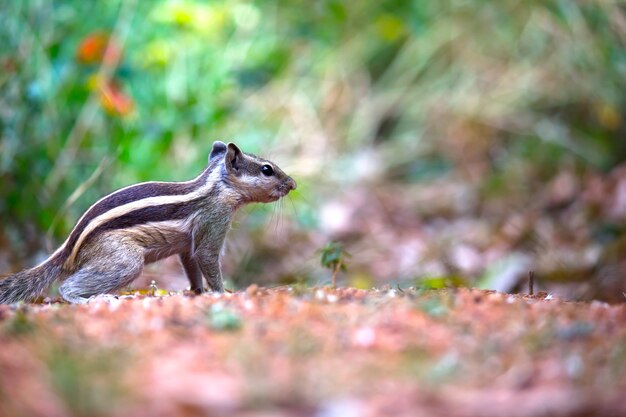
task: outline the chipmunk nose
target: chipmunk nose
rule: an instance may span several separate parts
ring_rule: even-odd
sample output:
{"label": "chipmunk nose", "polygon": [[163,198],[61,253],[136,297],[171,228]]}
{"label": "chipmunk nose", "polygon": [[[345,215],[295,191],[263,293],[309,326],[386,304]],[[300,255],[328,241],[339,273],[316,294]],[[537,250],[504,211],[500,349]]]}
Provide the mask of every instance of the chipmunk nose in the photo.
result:
{"label": "chipmunk nose", "polygon": [[289,190],[294,190],[297,188],[297,184],[293,178],[289,177],[288,176],[287,184],[289,188]]}

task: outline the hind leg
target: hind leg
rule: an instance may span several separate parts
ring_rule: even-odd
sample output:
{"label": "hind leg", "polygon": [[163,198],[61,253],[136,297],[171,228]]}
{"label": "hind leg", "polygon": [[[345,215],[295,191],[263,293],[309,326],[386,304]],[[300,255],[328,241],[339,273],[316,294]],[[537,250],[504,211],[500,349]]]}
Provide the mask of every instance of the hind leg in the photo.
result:
{"label": "hind leg", "polygon": [[101,241],[99,246],[93,250],[88,250],[78,270],[67,277],[59,288],[60,295],[67,301],[74,303],[86,303],[91,296],[115,292],[128,285],[138,277],[142,270],[144,263],[143,250],[133,245],[121,245],[119,241],[107,245]]}

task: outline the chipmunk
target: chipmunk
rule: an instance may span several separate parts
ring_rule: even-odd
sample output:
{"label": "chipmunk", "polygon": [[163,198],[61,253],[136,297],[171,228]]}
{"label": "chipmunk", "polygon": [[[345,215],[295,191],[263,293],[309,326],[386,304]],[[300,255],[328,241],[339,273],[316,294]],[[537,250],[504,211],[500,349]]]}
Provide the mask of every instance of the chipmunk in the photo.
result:
{"label": "chipmunk", "polygon": [[0,281],[0,303],[10,303],[39,297],[54,280],[62,280],[59,291],[64,300],[74,303],[83,303],[95,295],[114,292],[128,285],[140,275],[144,265],[178,253],[192,291],[200,293],[204,292],[203,275],[211,291],[224,292],[219,257],[235,211],[244,204],[256,202],[266,203],[276,201],[296,188],[296,182],[273,163],[242,151],[234,144],[215,141],[208,159],[208,167],[195,179],[185,182],[149,182],[128,186],[104,197],[89,208],[79,220],[67,239],[47,260],[35,267],[11,275]]}

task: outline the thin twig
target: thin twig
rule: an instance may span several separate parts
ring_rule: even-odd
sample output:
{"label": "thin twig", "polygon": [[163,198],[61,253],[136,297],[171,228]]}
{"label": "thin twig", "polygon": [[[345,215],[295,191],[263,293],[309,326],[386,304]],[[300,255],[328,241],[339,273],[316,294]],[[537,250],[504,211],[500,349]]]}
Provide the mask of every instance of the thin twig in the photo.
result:
{"label": "thin twig", "polygon": [[528,291],[529,295],[534,295],[534,275],[535,275],[534,271],[529,271],[528,282]]}

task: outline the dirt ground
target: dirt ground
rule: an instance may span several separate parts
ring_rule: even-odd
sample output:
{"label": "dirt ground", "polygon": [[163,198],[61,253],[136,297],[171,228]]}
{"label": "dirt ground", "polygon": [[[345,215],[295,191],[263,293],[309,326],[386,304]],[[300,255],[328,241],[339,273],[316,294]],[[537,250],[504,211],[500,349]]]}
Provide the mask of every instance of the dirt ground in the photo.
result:
{"label": "dirt ground", "polygon": [[162,291],[96,299],[86,305],[46,304],[0,306],[0,416],[256,416],[317,416],[321,417],[394,416],[626,416],[626,304],[572,303],[544,294],[532,297],[468,289],[421,290],[393,288],[375,290],[285,287],[269,289],[252,286],[244,291],[219,295],[166,294]]}

